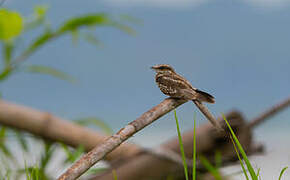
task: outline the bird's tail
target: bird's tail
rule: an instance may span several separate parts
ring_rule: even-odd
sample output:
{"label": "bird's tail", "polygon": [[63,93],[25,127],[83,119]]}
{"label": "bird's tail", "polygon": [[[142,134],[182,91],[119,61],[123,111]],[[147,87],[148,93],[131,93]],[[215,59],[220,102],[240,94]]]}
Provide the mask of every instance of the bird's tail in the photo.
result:
{"label": "bird's tail", "polygon": [[205,92],[201,91],[197,89],[196,91],[197,93],[196,99],[202,102],[213,103],[215,103],[215,100],[213,96]]}

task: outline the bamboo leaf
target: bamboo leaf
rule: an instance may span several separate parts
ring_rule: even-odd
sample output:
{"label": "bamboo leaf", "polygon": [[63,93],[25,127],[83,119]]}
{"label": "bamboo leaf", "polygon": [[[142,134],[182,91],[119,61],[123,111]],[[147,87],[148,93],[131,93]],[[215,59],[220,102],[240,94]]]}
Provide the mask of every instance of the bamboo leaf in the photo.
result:
{"label": "bamboo leaf", "polygon": [[50,75],[57,78],[68,81],[69,82],[74,83],[75,81],[76,80],[67,74],[54,68],[45,66],[37,65],[30,65],[32,66],[28,66],[27,71],[33,73],[38,73]]}
{"label": "bamboo leaf", "polygon": [[73,31],[82,27],[90,27],[98,25],[108,25],[108,24],[110,21],[106,14],[98,13],[94,14],[89,14],[77,17],[72,18],[68,20],[61,26],[57,32],[60,33],[64,33],[69,31]]}

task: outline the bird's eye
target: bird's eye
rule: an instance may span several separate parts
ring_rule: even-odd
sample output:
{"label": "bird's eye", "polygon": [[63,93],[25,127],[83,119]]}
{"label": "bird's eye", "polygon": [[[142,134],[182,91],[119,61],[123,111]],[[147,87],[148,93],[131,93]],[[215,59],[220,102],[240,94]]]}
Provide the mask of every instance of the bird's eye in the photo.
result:
{"label": "bird's eye", "polygon": [[165,67],[161,67],[158,69],[162,70],[167,69]]}

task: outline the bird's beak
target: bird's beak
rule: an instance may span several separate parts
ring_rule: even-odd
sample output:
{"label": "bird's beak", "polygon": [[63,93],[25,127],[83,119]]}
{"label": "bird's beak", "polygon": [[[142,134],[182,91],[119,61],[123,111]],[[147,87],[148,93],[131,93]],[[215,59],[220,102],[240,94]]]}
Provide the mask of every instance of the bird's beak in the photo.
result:
{"label": "bird's beak", "polygon": [[156,66],[152,66],[151,69],[156,70]]}

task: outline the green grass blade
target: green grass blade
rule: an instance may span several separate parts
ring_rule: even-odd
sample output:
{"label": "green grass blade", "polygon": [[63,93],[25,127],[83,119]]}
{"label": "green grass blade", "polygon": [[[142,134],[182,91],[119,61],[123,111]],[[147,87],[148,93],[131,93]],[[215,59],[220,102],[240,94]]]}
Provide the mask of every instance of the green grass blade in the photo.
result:
{"label": "green grass blade", "polygon": [[218,169],[215,168],[204,156],[200,156],[200,158],[201,162],[206,169],[213,175],[216,180],[222,180],[222,177],[219,172]]}
{"label": "green grass blade", "polygon": [[288,167],[284,167],[281,171],[279,176],[279,180],[281,180],[281,178],[284,173]]}
{"label": "green grass blade", "polygon": [[193,161],[192,168],[193,166],[192,173],[192,180],[195,180],[196,178],[196,113],[194,113],[194,122],[193,137]]}
{"label": "green grass blade", "polygon": [[115,170],[112,170],[113,179],[116,180],[117,180],[117,174]]}
{"label": "green grass blade", "polygon": [[258,168],[257,172],[257,176],[259,179],[260,173],[261,168]]}
{"label": "green grass blade", "polygon": [[189,180],[188,174],[188,170],[186,160],[184,149],[182,141],[182,139],[179,126],[178,120],[176,112],[176,110],[174,110],[174,115],[175,117],[177,130],[179,142],[180,149],[182,157],[183,164],[184,168],[184,171],[186,180]]}
{"label": "green grass blade", "polygon": [[214,155],[215,159],[215,166],[218,170],[222,165],[222,156],[220,151],[218,149],[215,153],[215,157]]}
{"label": "green grass blade", "polygon": [[257,176],[253,168],[253,167],[250,162],[249,159],[248,159],[246,154],[242,147],[242,146],[238,140],[238,139],[234,133],[231,127],[226,119],[226,118],[223,114],[223,117],[230,131],[234,141],[237,146],[237,147],[239,150],[246,164],[252,179],[253,180],[258,180]]}
{"label": "green grass blade", "polygon": [[244,174],[247,180],[249,180],[249,178],[247,172],[247,171],[244,166],[243,161],[240,156],[235,143],[231,135],[230,137],[232,142],[237,155],[242,168]]}

